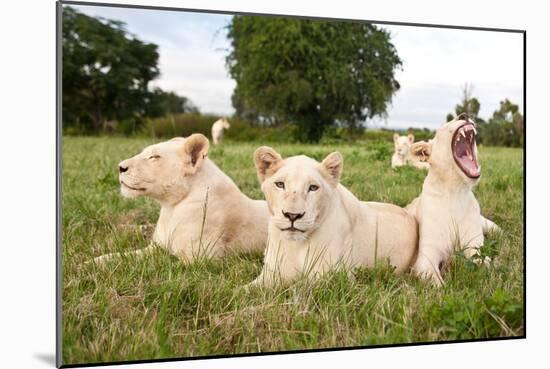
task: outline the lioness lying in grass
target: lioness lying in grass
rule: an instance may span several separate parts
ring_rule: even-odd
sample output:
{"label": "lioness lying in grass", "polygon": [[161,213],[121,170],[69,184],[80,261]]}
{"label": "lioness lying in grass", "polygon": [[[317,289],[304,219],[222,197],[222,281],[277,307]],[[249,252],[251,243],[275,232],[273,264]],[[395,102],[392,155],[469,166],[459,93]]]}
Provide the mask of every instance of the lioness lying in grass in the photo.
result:
{"label": "lioness lying in grass", "polygon": [[393,137],[394,145],[394,153],[391,159],[391,167],[395,169],[396,168],[402,166],[410,165],[415,167],[419,169],[428,169],[430,164],[416,160],[412,160],[410,152],[410,149],[414,142],[414,134],[409,134],[406,136],[400,136],[399,134],[395,133]]}
{"label": "lioness lying in grass", "polygon": [[[198,257],[221,257],[228,254],[264,249],[267,236],[267,225],[269,215],[265,201],[252,200],[243,194],[231,179],[220,170],[207,156],[209,145],[208,139],[203,134],[194,134],[186,138],[177,138],[147,147],[139,154],[119,163],[119,177],[122,195],[129,198],[144,196],[157,200],[161,205],[160,215],[153,236],[153,243],[147,248],[135,251],[134,254],[141,255],[159,245],[185,261],[190,261]],[[115,254],[99,256],[95,261],[104,261],[112,258]]]}
{"label": "lioness lying in grass", "polygon": [[265,251],[264,266],[259,276],[251,285],[271,285],[278,282],[290,281],[304,275],[311,277],[318,276],[333,268],[342,267],[348,270],[360,266],[372,266],[378,261],[388,260],[400,272],[406,271],[411,265],[417,249],[417,224],[413,216],[400,207],[389,204],[359,201],[352,193],[339,183],[343,168],[343,156],[337,152],[330,154],[320,163],[306,156],[297,156],[284,159],[274,150],[268,147],[260,147],[255,152],[254,159],[259,179],[268,204],[270,215],[267,247]]}

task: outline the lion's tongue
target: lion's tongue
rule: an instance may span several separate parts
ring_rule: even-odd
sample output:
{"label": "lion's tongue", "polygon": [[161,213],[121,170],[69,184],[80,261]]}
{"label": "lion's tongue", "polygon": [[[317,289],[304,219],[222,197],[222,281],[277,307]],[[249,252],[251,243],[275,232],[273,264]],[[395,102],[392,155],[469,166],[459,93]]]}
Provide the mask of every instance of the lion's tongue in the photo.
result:
{"label": "lion's tongue", "polygon": [[475,143],[472,144],[466,140],[462,140],[458,142],[455,148],[456,156],[459,161],[463,169],[467,171],[469,175],[476,176],[479,174],[479,167],[473,152],[474,147]]}

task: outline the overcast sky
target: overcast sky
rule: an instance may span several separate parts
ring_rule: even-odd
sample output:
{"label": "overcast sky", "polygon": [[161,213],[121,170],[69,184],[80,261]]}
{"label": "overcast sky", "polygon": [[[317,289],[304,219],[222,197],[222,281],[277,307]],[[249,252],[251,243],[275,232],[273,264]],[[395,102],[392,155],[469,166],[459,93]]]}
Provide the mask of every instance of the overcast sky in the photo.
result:
{"label": "overcast sky", "polygon": [[[486,119],[497,109],[501,100],[508,98],[523,107],[523,35],[517,33],[459,30],[402,26],[382,26],[390,31],[392,40],[403,63],[403,69],[395,75],[402,88],[395,94],[386,120],[374,122],[374,125],[396,128],[419,127],[435,128],[444,123],[445,117],[460,100],[463,86],[466,82],[473,85],[473,93],[481,102],[480,116]],[[204,112],[232,115],[231,97],[235,83],[229,76],[224,64],[229,46],[225,28],[232,16],[225,15],[89,6],[72,6],[85,14],[124,21],[128,30],[142,40],[159,45],[159,64],[161,76],[151,84],[187,97]]]}

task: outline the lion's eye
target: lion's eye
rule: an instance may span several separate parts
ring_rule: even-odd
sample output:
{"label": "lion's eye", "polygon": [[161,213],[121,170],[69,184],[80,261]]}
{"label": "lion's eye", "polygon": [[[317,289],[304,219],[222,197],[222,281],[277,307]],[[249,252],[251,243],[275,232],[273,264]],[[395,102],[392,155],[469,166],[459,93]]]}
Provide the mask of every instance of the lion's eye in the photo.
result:
{"label": "lion's eye", "polygon": [[319,186],[315,185],[310,185],[308,191],[317,191],[319,188]]}
{"label": "lion's eye", "polygon": [[283,189],[285,188],[285,186],[284,182],[280,181],[276,181],[278,182],[275,182],[276,187]]}
{"label": "lion's eye", "polygon": [[161,157],[158,155],[151,155],[148,159],[150,160],[154,159],[158,159]]}

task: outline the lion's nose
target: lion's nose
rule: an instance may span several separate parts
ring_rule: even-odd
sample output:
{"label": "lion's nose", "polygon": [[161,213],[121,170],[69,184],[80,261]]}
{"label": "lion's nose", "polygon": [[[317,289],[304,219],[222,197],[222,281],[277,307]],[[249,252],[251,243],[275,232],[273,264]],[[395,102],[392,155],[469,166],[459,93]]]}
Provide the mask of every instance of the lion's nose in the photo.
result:
{"label": "lion's nose", "polygon": [[293,222],[298,219],[302,218],[304,216],[305,212],[301,213],[294,213],[286,212],[282,211],[283,215],[287,218],[292,222]]}
{"label": "lion's nose", "polygon": [[118,165],[119,173],[123,173],[127,171],[129,168],[128,161],[125,160],[125,161],[120,162]]}

